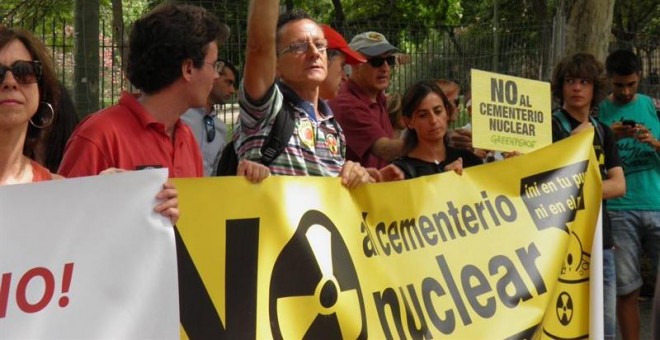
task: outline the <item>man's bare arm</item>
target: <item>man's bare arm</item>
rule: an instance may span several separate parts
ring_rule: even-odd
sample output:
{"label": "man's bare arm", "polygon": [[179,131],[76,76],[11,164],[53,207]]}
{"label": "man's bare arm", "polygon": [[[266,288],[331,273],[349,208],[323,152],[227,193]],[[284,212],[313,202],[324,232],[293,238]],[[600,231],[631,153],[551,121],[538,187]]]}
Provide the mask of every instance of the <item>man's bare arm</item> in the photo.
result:
{"label": "man's bare arm", "polygon": [[371,147],[371,153],[383,160],[389,162],[401,156],[403,152],[404,143],[403,139],[398,139],[382,137],[377,140]]}
{"label": "man's bare arm", "polygon": [[244,73],[244,86],[246,94],[252,99],[258,100],[262,99],[275,81],[276,69],[276,28],[279,12],[279,0],[251,0],[248,15],[248,32]]}

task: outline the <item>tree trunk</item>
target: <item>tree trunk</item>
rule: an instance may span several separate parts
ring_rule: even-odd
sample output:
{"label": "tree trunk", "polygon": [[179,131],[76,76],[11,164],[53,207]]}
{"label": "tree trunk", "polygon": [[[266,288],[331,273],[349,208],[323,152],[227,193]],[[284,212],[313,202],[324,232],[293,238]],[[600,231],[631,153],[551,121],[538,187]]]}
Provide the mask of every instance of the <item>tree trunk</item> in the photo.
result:
{"label": "tree trunk", "polygon": [[99,110],[99,72],[100,68],[99,53],[99,0],[75,0],[75,19],[74,30],[75,28],[74,59],[74,95],[77,111],[82,117]]}
{"label": "tree trunk", "polygon": [[341,0],[332,0],[332,1],[334,8],[334,24],[337,29],[341,32],[344,28],[345,24],[345,14],[343,10],[343,7],[341,3]]}
{"label": "tree trunk", "polygon": [[115,47],[116,45],[116,50],[114,53],[119,56],[119,65],[121,65],[122,78],[124,78],[126,82],[126,89],[130,92],[135,92],[136,90],[128,80],[125,73],[128,57],[128,30],[123,21],[123,9],[122,0],[112,0],[112,40]]}
{"label": "tree trunk", "polygon": [[125,27],[123,21],[123,11],[122,0],[112,0],[112,26],[113,42],[117,49],[117,53],[120,59],[120,65],[124,66],[126,64],[124,62],[127,58],[127,54],[126,54],[128,50],[125,45],[126,41],[126,32]]}
{"label": "tree trunk", "polygon": [[570,3],[569,8],[566,39],[566,45],[565,55],[570,55],[579,52],[584,52],[593,54],[599,60],[604,61],[608,53],[608,48],[610,40],[614,5],[615,0],[577,0]]}

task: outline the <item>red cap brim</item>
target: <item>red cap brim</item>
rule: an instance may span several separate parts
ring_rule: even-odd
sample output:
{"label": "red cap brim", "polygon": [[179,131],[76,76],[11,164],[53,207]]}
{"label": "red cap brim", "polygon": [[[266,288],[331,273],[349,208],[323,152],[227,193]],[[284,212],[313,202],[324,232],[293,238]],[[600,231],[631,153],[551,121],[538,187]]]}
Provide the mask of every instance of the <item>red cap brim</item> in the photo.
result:
{"label": "red cap brim", "polygon": [[345,55],[346,59],[346,63],[351,65],[363,63],[367,61],[365,57],[361,54],[358,52],[352,50],[347,46],[343,48],[338,49],[343,52]]}
{"label": "red cap brim", "polygon": [[336,49],[341,51],[345,55],[347,64],[357,64],[366,62],[365,57],[361,54],[351,49],[345,39],[337,32],[328,25],[323,24],[321,25],[324,35],[328,42],[328,49]]}

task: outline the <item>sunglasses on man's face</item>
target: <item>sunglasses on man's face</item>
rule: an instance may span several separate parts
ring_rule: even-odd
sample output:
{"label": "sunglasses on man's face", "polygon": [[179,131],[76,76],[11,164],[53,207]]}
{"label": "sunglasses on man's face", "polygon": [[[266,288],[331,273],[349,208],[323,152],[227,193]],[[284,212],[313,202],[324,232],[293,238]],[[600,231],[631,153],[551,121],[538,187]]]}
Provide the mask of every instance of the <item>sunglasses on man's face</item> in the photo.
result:
{"label": "sunglasses on man's face", "polygon": [[18,83],[23,84],[32,84],[38,82],[42,75],[42,67],[40,61],[16,61],[10,66],[0,65],[0,82],[3,82],[9,70]]}
{"label": "sunglasses on man's face", "polygon": [[373,57],[368,59],[367,61],[372,67],[376,68],[380,67],[386,62],[391,67],[395,66],[396,58],[394,55],[390,55],[392,56],[384,57]]}
{"label": "sunglasses on man's face", "polygon": [[210,115],[205,115],[203,118],[206,134],[207,142],[211,143],[215,138],[216,134],[215,127],[214,117]]}

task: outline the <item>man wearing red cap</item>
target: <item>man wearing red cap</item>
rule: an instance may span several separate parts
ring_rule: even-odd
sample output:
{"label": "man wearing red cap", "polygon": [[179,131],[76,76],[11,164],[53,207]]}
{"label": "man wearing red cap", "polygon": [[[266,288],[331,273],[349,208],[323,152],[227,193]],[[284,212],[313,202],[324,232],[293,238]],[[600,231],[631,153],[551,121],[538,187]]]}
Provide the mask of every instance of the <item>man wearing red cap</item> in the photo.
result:
{"label": "man wearing red cap", "polygon": [[347,159],[358,162],[365,167],[381,169],[390,163],[394,159],[401,155],[403,147],[403,139],[393,138],[393,130],[386,107],[386,98],[384,92],[389,85],[389,80],[392,69],[395,65],[397,48],[390,44],[383,35],[377,32],[365,32],[355,36],[348,46],[366,57],[368,62],[352,66],[352,72],[348,81],[341,87],[337,96],[329,102],[337,120],[344,131],[347,143]]}
{"label": "man wearing red cap", "polygon": [[348,80],[344,67],[347,65],[354,65],[366,62],[366,59],[360,54],[350,49],[349,45],[342,36],[328,25],[322,24],[321,27],[328,42],[328,46],[326,51],[327,55],[327,75],[325,80],[320,84],[319,91],[319,95],[322,99],[329,100],[336,96],[340,87]]}

